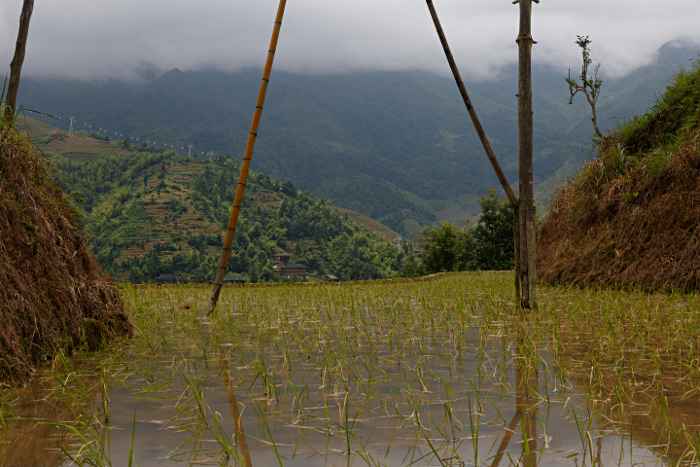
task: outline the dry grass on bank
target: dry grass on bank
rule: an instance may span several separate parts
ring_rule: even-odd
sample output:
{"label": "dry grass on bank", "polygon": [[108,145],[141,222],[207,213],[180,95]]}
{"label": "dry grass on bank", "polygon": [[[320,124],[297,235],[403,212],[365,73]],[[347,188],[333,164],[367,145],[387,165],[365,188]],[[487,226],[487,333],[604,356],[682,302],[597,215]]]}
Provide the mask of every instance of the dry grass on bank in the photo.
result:
{"label": "dry grass on bank", "polygon": [[67,198],[52,179],[44,161],[29,141],[7,124],[1,124],[0,134],[0,382],[16,384],[26,381],[36,364],[61,351],[71,351],[79,347],[96,348],[114,335],[129,333],[131,329],[116,288],[99,266],[95,258],[89,251],[75,212]]}
{"label": "dry grass on bank", "polygon": [[692,70],[679,72],[673,83],[648,114],[628,121],[600,142],[597,158],[586,165],[553,198],[538,241],[538,278],[550,284],[597,285],[630,287],[635,289],[692,291],[700,289],[700,146],[700,61]]}

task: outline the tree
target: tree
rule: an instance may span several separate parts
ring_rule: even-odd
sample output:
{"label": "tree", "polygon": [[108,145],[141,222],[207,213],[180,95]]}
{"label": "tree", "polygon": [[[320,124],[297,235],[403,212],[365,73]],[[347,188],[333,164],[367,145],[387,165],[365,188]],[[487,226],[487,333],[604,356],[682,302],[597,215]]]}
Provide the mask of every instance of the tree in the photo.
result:
{"label": "tree", "polygon": [[472,226],[469,222],[462,230],[445,220],[438,228],[427,228],[423,234],[426,242],[424,250],[421,254],[422,268],[425,274],[444,272],[463,271],[472,270],[474,265],[474,253],[475,247],[472,235]]}
{"label": "tree", "polygon": [[288,180],[282,184],[281,191],[285,194],[292,197],[296,196],[297,192],[297,190],[293,183],[289,180]]}
{"label": "tree", "polygon": [[499,199],[496,189],[489,189],[487,195],[480,196],[478,202],[482,210],[482,214],[477,225],[473,229],[472,233],[474,244],[474,267],[479,270],[512,270],[514,264],[513,233],[513,206],[505,199]]}
{"label": "tree", "polygon": [[582,57],[583,61],[581,74],[579,77],[581,84],[580,85],[576,79],[572,79],[569,70],[569,78],[565,78],[570,90],[570,99],[569,104],[573,104],[573,99],[579,92],[583,92],[592,110],[592,121],[596,134],[601,138],[605,137],[597,125],[596,104],[600,94],[600,91],[603,81],[598,75],[601,64],[596,65],[593,72],[593,76],[588,77],[588,68],[592,63],[590,56],[590,51],[588,47],[592,42],[588,37],[577,36],[576,44],[582,49]]}

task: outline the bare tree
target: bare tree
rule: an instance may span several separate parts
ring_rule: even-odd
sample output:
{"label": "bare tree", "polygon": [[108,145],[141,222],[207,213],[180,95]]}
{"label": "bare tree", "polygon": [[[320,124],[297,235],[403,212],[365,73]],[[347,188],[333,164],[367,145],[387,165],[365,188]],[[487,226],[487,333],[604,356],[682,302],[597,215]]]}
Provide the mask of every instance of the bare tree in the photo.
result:
{"label": "bare tree", "polygon": [[5,118],[12,121],[16,107],[16,100],[19,87],[21,70],[25,54],[26,44],[30,20],[33,10],[34,0],[24,0],[20,18],[20,22],[18,36],[14,56],[10,66],[10,76],[5,105]]}
{"label": "bare tree", "polygon": [[592,41],[586,36],[577,36],[576,44],[582,49],[582,57],[583,61],[581,74],[579,77],[581,84],[580,85],[577,79],[572,79],[569,70],[569,78],[565,78],[570,87],[570,99],[569,104],[573,104],[574,97],[580,92],[584,94],[592,109],[592,121],[596,134],[601,138],[605,137],[597,125],[596,104],[600,94],[600,91],[603,81],[598,75],[601,64],[596,65],[593,71],[593,76],[588,77],[588,69],[592,62],[590,55],[590,50],[588,47]]}

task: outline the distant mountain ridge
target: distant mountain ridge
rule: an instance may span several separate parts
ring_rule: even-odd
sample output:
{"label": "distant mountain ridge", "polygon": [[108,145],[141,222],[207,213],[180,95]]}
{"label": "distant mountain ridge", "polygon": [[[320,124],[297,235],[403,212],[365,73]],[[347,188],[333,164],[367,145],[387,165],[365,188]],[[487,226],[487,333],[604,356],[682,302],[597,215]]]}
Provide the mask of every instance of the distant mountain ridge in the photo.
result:
{"label": "distant mountain ridge", "polygon": [[[252,166],[278,179],[291,179],[296,185],[332,201],[335,205],[365,214],[403,234],[411,234],[444,218],[460,224],[477,214],[476,196],[499,185],[482,151],[453,80],[423,72],[360,72],[330,75],[303,75],[274,71]],[[20,90],[19,102],[26,107],[50,114],[76,117],[79,129],[83,123],[108,129],[108,133],[136,137],[181,148],[191,144],[199,154],[212,152],[242,157],[261,73],[252,69],[230,74],[212,70],[185,72],[175,69],[145,85],[117,82],[90,83],[26,79]],[[552,187],[572,173],[589,154],[590,110],[583,101],[569,107],[564,72],[536,65],[533,71],[535,123],[535,178],[540,198],[546,197]],[[657,61],[623,78],[606,80],[599,106],[599,124],[604,131],[620,119],[645,111],[673,71],[698,54],[696,47],[668,44],[661,48]],[[491,143],[511,183],[517,186],[517,70],[513,67],[504,70],[500,79],[490,82],[472,83],[467,80],[467,86]],[[53,124],[67,129],[66,121]],[[572,69],[578,71],[579,63],[571,63]]]}

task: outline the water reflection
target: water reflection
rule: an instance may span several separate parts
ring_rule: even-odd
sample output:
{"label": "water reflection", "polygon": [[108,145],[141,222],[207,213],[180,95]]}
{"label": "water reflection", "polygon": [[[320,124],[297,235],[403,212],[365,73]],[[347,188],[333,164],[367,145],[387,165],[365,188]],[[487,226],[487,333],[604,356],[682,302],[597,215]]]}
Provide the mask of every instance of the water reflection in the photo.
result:
{"label": "water reflection", "polygon": [[7,400],[14,401],[9,409],[5,406],[1,417],[8,425],[0,430],[0,467],[57,467],[63,465],[67,459],[61,449],[70,449],[79,441],[73,436],[69,436],[65,429],[57,428],[57,425],[70,423],[78,417],[84,417],[93,411],[101,381],[98,375],[83,364],[76,362],[76,370],[83,372],[79,388],[74,388],[78,380],[69,373],[62,382],[43,372],[38,373],[24,388],[6,391],[3,395]]}
{"label": "water reflection", "polygon": [[235,394],[235,389],[232,383],[228,367],[228,363],[223,354],[220,354],[220,366],[222,377],[222,381],[226,388],[229,407],[232,419],[234,421],[236,441],[245,462],[245,467],[252,467],[252,465],[241,417],[240,417],[238,405]]}
{"label": "water reflection", "polygon": [[[226,337],[199,324],[202,346],[169,344],[169,350],[147,358],[134,354],[124,357],[137,372],[110,388],[110,423],[95,424],[98,444],[110,453],[112,466],[128,465],[133,442],[134,463],[141,467],[166,465],[315,466],[483,465],[492,467],[565,465],[570,466],[631,466],[641,463],[675,463],[688,452],[689,442],[679,431],[685,424],[689,431],[700,422],[696,393],[689,393],[687,384],[657,376],[617,386],[605,381],[594,391],[583,373],[563,381],[553,369],[555,364],[544,348],[528,349],[519,339],[511,341],[505,335],[483,336],[477,327],[467,327],[456,337],[437,330],[414,340],[402,340],[375,326],[368,331],[349,329],[344,341],[337,335],[311,350],[301,342],[294,345],[307,352],[294,352],[240,331],[235,345],[227,345]],[[45,397],[60,386],[54,378],[40,377],[18,394],[17,417],[0,436],[0,465],[52,467],[69,464],[59,449],[75,443],[75,439],[62,439],[58,430],[42,422],[60,423],[74,421],[75,408]],[[91,389],[83,393],[92,407],[100,407],[100,372],[83,368],[81,382]],[[331,351],[340,356],[329,364]],[[373,343],[365,336],[374,331]]]}

